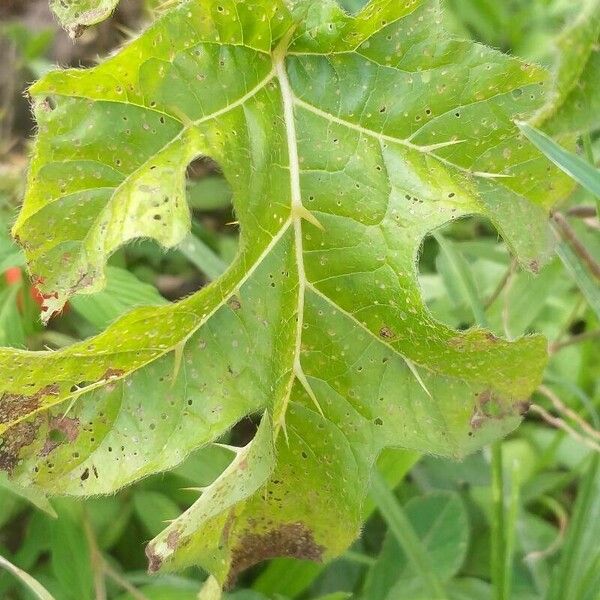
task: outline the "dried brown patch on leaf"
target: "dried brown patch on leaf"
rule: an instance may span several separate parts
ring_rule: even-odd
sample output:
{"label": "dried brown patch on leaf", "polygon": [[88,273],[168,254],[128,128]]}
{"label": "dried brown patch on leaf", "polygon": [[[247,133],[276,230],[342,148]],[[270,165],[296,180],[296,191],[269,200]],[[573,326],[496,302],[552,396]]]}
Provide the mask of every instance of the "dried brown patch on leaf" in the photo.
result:
{"label": "dried brown patch on leaf", "polygon": [[516,404],[516,405],[519,415],[523,416],[527,414],[531,406],[531,401],[521,401]]}
{"label": "dried brown patch on leaf", "polygon": [[79,433],[80,425],[79,419],[66,417],[54,417],[50,420],[49,427],[49,432],[45,444],[40,453],[42,457],[46,456],[63,443],[67,442],[72,443],[77,439]]}
{"label": "dried brown patch on leaf", "polygon": [[381,328],[379,334],[381,338],[390,340],[396,338],[395,334],[390,328],[386,326]]}
{"label": "dried brown patch on leaf", "polygon": [[492,390],[487,389],[477,394],[477,399],[470,422],[471,428],[474,430],[480,429],[487,420],[500,420],[506,417],[513,415],[517,412],[522,415],[528,410],[528,403],[524,401],[518,402],[514,404],[506,402],[502,397],[498,395]]}
{"label": "dried brown patch on leaf", "polygon": [[179,546],[180,542],[180,532],[176,530],[169,532],[166,541],[167,547],[172,550],[176,550]]}
{"label": "dried brown patch on leaf", "polygon": [[125,375],[125,371],[121,369],[117,369],[109,368],[105,372],[100,379],[100,381],[104,380],[108,380],[123,377],[121,376]]}
{"label": "dried brown patch on leaf", "polygon": [[242,306],[240,299],[235,295],[233,295],[228,301],[227,303],[230,308],[235,311],[241,310]]}
{"label": "dried brown patch on leaf", "polygon": [[43,398],[49,396],[57,396],[61,390],[57,384],[52,384],[46,386],[35,393],[31,395],[15,394],[9,394],[5,393],[0,400],[0,424],[15,422],[35,412],[41,406]]}
{"label": "dried brown patch on leaf", "polygon": [[35,441],[40,425],[39,418],[32,421],[19,423],[10,429],[0,440],[0,470],[11,473],[18,464],[21,449],[30,445]]}
{"label": "dried brown patch on leaf", "polygon": [[145,553],[148,560],[148,569],[149,573],[157,573],[160,569],[163,562],[163,558],[156,552],[153,544],[149,544],[146,548]]}
{"label": "dried brown patch on leaf", "polygon": [[316,562],[322,561],[325,548],[316,542],[312,531],[303,522],[296,522],[281,525],[264,533],[246,533],[233,551],[232,560],[227,586],[232,586],[241,572],[265,560],[281,557],[286,557],[309,560]]}

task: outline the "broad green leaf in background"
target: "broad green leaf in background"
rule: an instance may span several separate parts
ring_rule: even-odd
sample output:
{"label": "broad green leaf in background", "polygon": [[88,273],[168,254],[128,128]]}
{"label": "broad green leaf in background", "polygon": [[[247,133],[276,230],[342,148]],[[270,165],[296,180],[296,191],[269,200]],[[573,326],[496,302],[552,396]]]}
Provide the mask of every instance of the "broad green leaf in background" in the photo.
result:
{"label": "broad green leaf in background", "polygon": [[163,305],[167,303],[153,286],[143,283],[127,270],[114,267],[107,267],[107,286],[101,291],[92,295],[82,295],[73,297],[71,301],[73,308],[93,325],[101,330],[107,327],[120,316],[133,308],[141,306]]}
{"label": "broad green leaf in background", "polygon": [[176,503],[165,495],[158,492],[139,490],[134,493],[133,500],[136,514],[138,518],[143,524],[148,533],[152,536],[158,535],[166,526],[168,522],[179,516],[180,512],[179,508]]}
{"label": "broad green leaf in background", "polygon": [[79,37],[85,28],[99,23],[109,17],[118,4],[119,0],[50,0],[50,6],[58,18],[61,23],[69,33],[71,37]]}
{"label": "broad green leaf in background", "polygon": [[[438,492],[412,499],[405,508],[406,515],[430,558],[430,562],[438,578],[443,582],[450,580],[459,570],[465,558],[469,539],[469,527],[466,511],[458,494]],[[412,568],[405,554],[394,537],[389,531],[376,564],[368,573],[363,594],[364,600],[382,600],[409,597],[423,591],[423,583]]]}
{"label": "broad green leaf in background", "polygon": [[192,181],[188,185],[187,191],[188,203],[192,209],[205,211],[229,208],[232,200],[231,195],[231,190],[226,181],[220,177],[206,177],[196,182]]}
{"label": "broad green leaf in background", "polygon": [[[156,585],[141,588],[139,591],[148,600],[198,600],[198,594],[197,590],[183,590],[179,588],[165,585]],[[119,596],[118,596],[116,600],[139,600],[140,596],[135,596],[129,593],[125,593]]]}
{"label": "broad green leaf in background", "polygon": [[22,488],[16,485],[9,479],[5,473],[0,473],[0,489],[8,490],[13,495],[24,499],[42,511],[55,518],[56,514],[49,501],[44,494],[34,488]]}
{"label": "broad green leaf in background", "polygon": [[278,555],[324,561],[342,553],[358,534],[371,468],[382,449],[393,446],[458,458],[517,427],[525,401],[540,381],[546,358],[546,341],[538,335],[507,342],[477,328],[459,333],[435,321],[424,305],[418,284],[416,264],[423,238],[442,225],[466,214],[482,214],[492,221],[522,265],[536,272],[552,253],[546,211],[572,184],[531,145],[523,142],[513,121],[525,119],[543,104],[548,75],[543,70],[472,42],[455,40],[443,30],[436,2],[374,0],[354,18],[332,1],[189,0],[168,11],[143,34],[116,55],[93,69],[54,71],[30,88],[39,129],[24,204],[14,229],[45,298],[46,318],[76,294],[97,292],[106,284],[106,259],[124,243],[147,236],[173,248],[187,237],[191,220],[186,200],[186,168],[199,155],[216,159],[230,185],[241,231],[240,254],[216,282],[174,305],[138,308],[113,323],[104,333],[59,352],[0,351],[0,466],[21,483],[55,494],[91,495],[111,492],[149,474],[175,467],[193,450],[215,440],[247,414],[264,414],[257,436],[189,510],[149,546],[150,570],[177,569],[197,563],[223,583],[258,561]]}
{"label": "broad green leaf in background", "polygon": [[61,507],[56,507],[59,518],[51,521],[50,526],[51,554],[51,565],[53,574],[64,592],[64,600],[89,600],[93,598],[94,580],[89,548],[86,536],[82,535],[81,522],[68,510]]}

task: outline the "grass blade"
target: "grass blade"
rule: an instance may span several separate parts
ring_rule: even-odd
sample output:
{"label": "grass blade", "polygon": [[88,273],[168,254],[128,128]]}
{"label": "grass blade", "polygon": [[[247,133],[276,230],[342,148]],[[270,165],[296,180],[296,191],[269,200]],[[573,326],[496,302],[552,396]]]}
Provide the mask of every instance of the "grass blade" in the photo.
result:
{"label": "grass blade", "polygon": [[0,556],[0,566],[10,572],[29,588],[39,600],[55,600],[55,598],[38,582],[28,574],[14,565],[4,557]]}
{"label": "grass blade", "polygon": [[192,233],[190,233],[179,247],[181,253],[210,279],[212,280],[216,279],[223,274],[227,267],[226,263],[219,257],[214,252],[209,246]]}
{"label": "grass blade", "polygon": [[463,256],[456,249],[453,243],[445,238],[441,233],[434,232],[433,235],[447,259],[453,275],[459,283],[472,311],[475,321],[479,326],[484,327],[488,326],[484,305],[479,297],[476,284],[468,264]]}
{"label": "grass blade", "polygon": [[594,195],[598,203],[600,203],[600,171],[585,160],[563,148],[548,136],[535,128],[523,122],[516,123],[524,135],[544,154],[557,166],[591,193]]}
{"label": "grass blade", "polygon": [[566,242],[560,242],[557,246],[556,251],[566,270],[575,282],[593,310],[600,320],[600,287],[593,276],[586,267],[582,261]]}
{"label": "grass blade", "polygon": [[491,551],[491,575],[495,600],[508,600],[508,582],[506,553],[507,555],[507,545],[505,523],[504,488],[502,446],[502,442],[496,442],[491,446],[492,454],[492,497],[493,507],[491,529],[492,546]]}
{"label": "grass blade", "polygon": [[581,483],[566,542],[561,555],[561,560],[555,573],[548,600],[592,600],[600,582],[600,571],[598,567],[600,563],[600,549],[597,542],[600,525],[600,458],[599,454],[594,454],[586,475]]}

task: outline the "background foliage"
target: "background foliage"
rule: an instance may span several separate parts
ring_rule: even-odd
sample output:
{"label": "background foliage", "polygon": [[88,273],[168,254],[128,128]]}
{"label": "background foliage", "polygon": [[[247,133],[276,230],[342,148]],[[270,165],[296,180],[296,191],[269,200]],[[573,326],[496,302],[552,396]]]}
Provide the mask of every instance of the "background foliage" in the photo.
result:
{"label": "background foliage", "polygon": [[[441,582],[449,599],[515,598],[592,599],[599,598],[600,475],[598,456],[600,440],[597,412],[600,401],[600,290],[594,266],[600,259],[599,224],[593,208],[597,199],[583,186],[562,204],[554,223],[561,240],[556,258],[536,277],[519,270],[490,222],[474,218],[462,220],[425,242],[420,265],[422,290],[432,311],[441,321],[462,330],[483,319],[495,333],[511,338],[530,332],[543,332],[551,342],[552,359],[526,422],[502,444],[504,468],[500,474],[491,470],[489,449],[458,463],[394,451],[384,455],[379,467],[387,483],[375,481],[363,536],[344,557],[325,567],[301,561],[277,560],[247,572],[229,597],[248,600],[269,598],[394,600],[428,598],[423,581]],[[54,62],[88,65],[117,46],[151,17],[156,6],[125,0],[112,20],[84,32],[77,46],[71,45],[49,15],[45,0],[1,6],[3,63],[0,69],[0,191],[2,227],[0,234],[0,344],[29,349],[61,348],[97,332],[132,307],[182,298],[219,275],[236,254],[237,242],[228,187],[211,162],[196,163],[188,175],[188,196],[194,211],[193,232],[179,249],[165,254],[149,241],[119,251],[111,260],[107,289],[97,295],[73,298],[66,311],[45,329],[39,324],[36,294],[20,271],[24,259],[7,234],[20,202],[32,125],[22,93],[26,83],[44,74]],[[231,459],[226,450],[212,446],[193,455],[175,471],[147,479],[114,496],[83,501],[53,500],[51,505],[33,495],[18,495],[7,479],[0,479],[0,555],[35,577],[58,599],[84,600],[90,598],[166,600],[196,598],[206,575],[194,568],[178,576],[149,577],[142,546],[198,497],[192,489],[211,483]],[[554,63],[556,37],[582,6],[565,0],[448,0],[447,7],[457,34],[478,39],[512,54],[549,65]],[[0,573],[0,597],[10,599],[33,597],[11,573]],[[600,153],[596,121],[590,131],[582,131],[581,154],[594,162]],[[245,420],[232,431],[227,441],[242,445],[254,431],[254,423]],[[503,482],[506,511],[498,515],[499,478]],[[503,531],[504,561],[496,558],[499,525]],[[346,0],[348,10],[357,10],[363,2]],[[578,240],[588,254],[583,257],[572,240]],[[549,153],[552,146],[537,139]]]}

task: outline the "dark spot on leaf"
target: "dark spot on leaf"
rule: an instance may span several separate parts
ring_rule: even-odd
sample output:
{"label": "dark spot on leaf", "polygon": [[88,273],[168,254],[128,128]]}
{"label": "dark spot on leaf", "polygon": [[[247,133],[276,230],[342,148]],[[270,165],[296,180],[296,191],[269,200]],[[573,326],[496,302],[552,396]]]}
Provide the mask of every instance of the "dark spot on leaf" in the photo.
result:
{"label": "dark spot on leaf", "polygon": [[148,560],[148,569],[149,573],[154,573],[158,572],[162,565],[163,559],[155,552],[153,544],[149,544],[146,548],[145,552]]}
{"label": "dark spot on leaf", "polygon": [[31,445],[34,441],[40,425],[39,418],[33,421],[20,423],[11,428],[0,440],[0,470],[6,471],[12,473],[19,460],[19,453],[22,448]]}
{"label": "dark spot on leaf", "polygon": [[36,411],[40,406],[44,397],[49,396],[58,396],[60,389],[57,384],[52,384],[44,387],[32,395],[12,394],[4,394],[0,400],[0,423],[11,423]]}
{"label": "dark spot on leaf", "polygon": [[89,477],[89,470],[90,469],[86,468],[81,475],[80,478],[82,481],[86,481]]}
{"label": "dark spot on leaf", "polygon": [[236,311],[241,309],[242,306],[240,301],[238,297],[234,295],[229,300],[227,304],[231,309]]}
{"label": "dark spot on leaf", "polygon": [[315,542],[312,530],[300,522],[281,525],[269,531],[262,533],[247,532],[233,550],[231,567],[227,582],[228,587],[232,586],[240,573],[262,561],[278,557],[288,557],[321,562],[325,548]]}
{"label": "dark spot on leaf", "polygon": [[44,457],[50,454],[57,447],[66,442],[74,442],[79,433],[80,422],[77,418],[59,417],[53,417],[50,422],[50,430],[44,446],[39,455]]}
{"label": "dark spot on leaf", "polygon": [[166,540],[167,547],[172,550],[176,550],[178,548],[180,540],[180,535],[179,531],[175,530],[169,533]]}
{"label": "dark spot on leaf", "polygon": [[528,411],[529,405],[525,402],[519,402],[515,404],[508,404],[502,401],[502,398],[497,395],[491,390],[487,389],[478,394],[476,403],[470,423],[472,430],[480,429],[484,423],[489,420],[500,420],[504,418],[515,414],[515,411],[522,415],[523,407],[526,406]]}
{"label": "dark spot on leaf", "polygon": [[387,339],[393,339],[395,336],[394,332],[388,327],[382,327],[379,332],[379,336],[382,338]]}
{"label": "dark spot on leaf", "polygon": [[117,369],[109,368],[105,372],[100,379],[103,380],[108,380],[121,377],[125,374],[125,371],[121,369]]}

